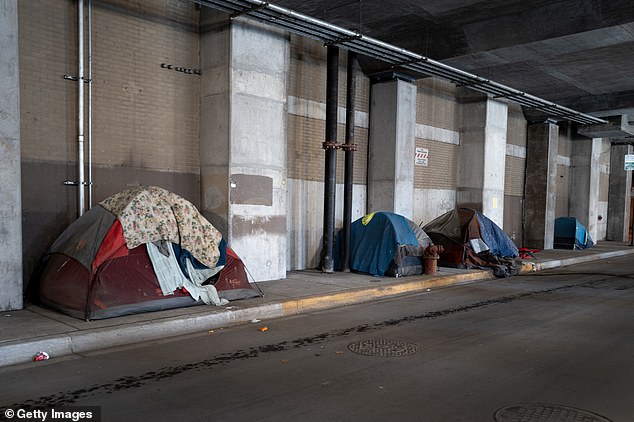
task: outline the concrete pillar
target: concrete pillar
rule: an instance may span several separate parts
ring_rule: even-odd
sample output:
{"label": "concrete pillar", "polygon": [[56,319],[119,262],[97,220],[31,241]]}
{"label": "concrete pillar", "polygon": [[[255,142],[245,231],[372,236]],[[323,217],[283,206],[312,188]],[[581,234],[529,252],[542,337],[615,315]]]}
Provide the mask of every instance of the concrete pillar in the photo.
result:
{"label": "concrete pillar", "polygon": [[0,249],[2,253],[0,257],[0,310],[16,310],[23,308],[22,240],[21,197],[20,125],[18,35],[18,0],[3,0],[0,4]]}
{"label": "concrete pillar", "polygon": [[624,159],[626,154],[632,154],[633,149],[631,145],[612,145],[611,150],[610,164],[607,227],[607,240],[620,241],[629,241],[630,194],[632,183],[632,176],[631,171],[624,171]]}
{"label": "concrete pillar", "polygon": [[589,204],[590,180],[592,149],[592,139],[588,138],[582,138],[578,139],[574,139],[572,143],[570,177],[569,216],[577,218],[586,228],[588,224]]}
{"label": "concrete pillar", "polygon": [[413,218],[414,184],[415,136],[416,122],[416,86],[409,82],[398,79],[388,81],[371,85],[368,172],[368,212],[377,211],[391,211],[405,216],[409,218]]}
{"label": "concrete pillar", "polygon": [[610,145],[608,140],[600,138],[581,138],[573,140],[572,149],[569,206],[569,213],[571,217],[575,217],[584,225],[594,241],[606,239],[606,230],[608,199],[609,157]]}
{"label": "concrete pillar", "polygon": [[487,216],[499,226],[503,228],[504,204],[504,189],[508,111],[508,104],[477,94],[469,93],[462,99],[461,110],[461,127],[458,174],[456,197],[457,206],[477,209]]}
{"label": "concrete pillar", "polygon": [[203,33],[201,37],[201,122],[200,130],[201,204],[202,211],[217,228],[222,231],[230,246],[235,250],[258,281],[286,278],[286,107],[287,95],[286,82],[290,59],[289,41],[286,33],[252,21],[240,19],[228,20],[227,15],[203,9]]}
{"label": "concrete pillar", "polygon": [[559,129],[557,125],[552,123],[538,123],[529,125],[528,130],[525,185],[524,220],[524,242],[527,247],[542,249],[553,249],[556,194],[557,160],[558,151]]}
{"label": "concrete pillar", "polygon": [[591,179],[592,185],[595,193],[592,197],[588,225],[590,233],[595,242],[605,240],[607,235],[608,210],[609,194],[609,184],[611,149],[611,142],[608,138],[593,139],[593,147],[591,169],[592,167]]}

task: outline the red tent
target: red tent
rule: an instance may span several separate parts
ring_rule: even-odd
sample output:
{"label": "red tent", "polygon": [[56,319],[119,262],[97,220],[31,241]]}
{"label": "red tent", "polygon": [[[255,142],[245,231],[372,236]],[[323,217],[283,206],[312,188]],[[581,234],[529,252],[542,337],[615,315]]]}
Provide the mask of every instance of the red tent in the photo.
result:
{"label": "red tent", "polygon": [[[119,194],[115,199],[132,202],[141,195],[143,204],[124,211],[120,206],[117,215],[105,208],[117,211],[113,204],[112,197],[93,208],[69,226],[49,249],[38,283],[38,298],[44,304],[73,316],[85,319],[100,319],[129,314],[201,304],[186,288],[212,290],[221,301],[260,296],[248,280],[243,262],[225,243],[219,233],[198,212],[189,202],[160,188],[141,188]],[[177,254],[185,255],[196,268],[206,269],[208,275],[215,268],[220,271],[199,286],[190,283],[165,295],[146,244],[154,240],[177,243]],[[181,271],[178,277],[191,278],[186,269],[172,267],[171,272]],[[169,222],[171,211],[176,216]],[[125,233],[131,229],[141,233]],[[179,214],[188,216],[185,222]],[[185,249],[186,244],[197,245]],[[154,210],[150,218],[148,209]],[[170,233],[171,225],[177,229]],[[142,214],[142,221],[135,214]],[[164,212],[155,212],[162,207]],[[185,223],[195,228],[185,227]]]}

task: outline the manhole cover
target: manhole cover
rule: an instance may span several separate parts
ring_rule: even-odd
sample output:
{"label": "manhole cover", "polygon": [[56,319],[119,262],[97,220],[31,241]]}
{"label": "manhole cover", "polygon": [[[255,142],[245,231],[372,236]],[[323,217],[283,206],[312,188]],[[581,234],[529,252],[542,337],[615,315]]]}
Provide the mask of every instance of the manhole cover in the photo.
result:
{"label": "manhole cover", "polygon": [[401,357],[411,355],[418,351],[418,346],[415,344],[397,340],[385,339],[366,339],[349,344],[348,349],[355,353],[368,356],[389,357]]}
{"label": "manhole cover", "polygon": [[504,407],[496,411],[494,417],[495,421],[500,422],[611,422],[610,420],[594,413],[579,409],[564,406],[541,404],[518,404]]}

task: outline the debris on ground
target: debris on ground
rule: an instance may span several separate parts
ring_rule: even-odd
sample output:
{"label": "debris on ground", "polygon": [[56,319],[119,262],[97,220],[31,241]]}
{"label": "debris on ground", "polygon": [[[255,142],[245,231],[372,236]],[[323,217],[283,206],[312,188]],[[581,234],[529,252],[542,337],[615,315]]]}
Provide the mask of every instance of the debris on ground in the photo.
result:
{"label": "debris on ground", "polygon": [[48,360],[50,357],[48,353],[41,351],[40,351],[33,357],[33,361],[39,361]]}

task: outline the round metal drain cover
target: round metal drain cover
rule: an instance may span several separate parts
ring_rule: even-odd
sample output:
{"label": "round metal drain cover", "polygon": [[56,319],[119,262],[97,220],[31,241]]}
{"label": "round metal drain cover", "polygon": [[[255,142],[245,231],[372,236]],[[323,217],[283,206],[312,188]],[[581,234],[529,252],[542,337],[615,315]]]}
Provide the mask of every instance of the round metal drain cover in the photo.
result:
{"label": "round metal drain cover", "polygon": [[401,357],[411,355],[418,351],[418,346],[415,344],[397,340],[385,339],[366,339],[349,344],[348,349],[355,353],[368,356],[389,357]]}
{"label": "round metal drain cover", "polygon": [[495,422],[611,422],[608,418],[583,410],[564,406],[543,404],[517,404],[504,407],[496,411],[494,416]]}

